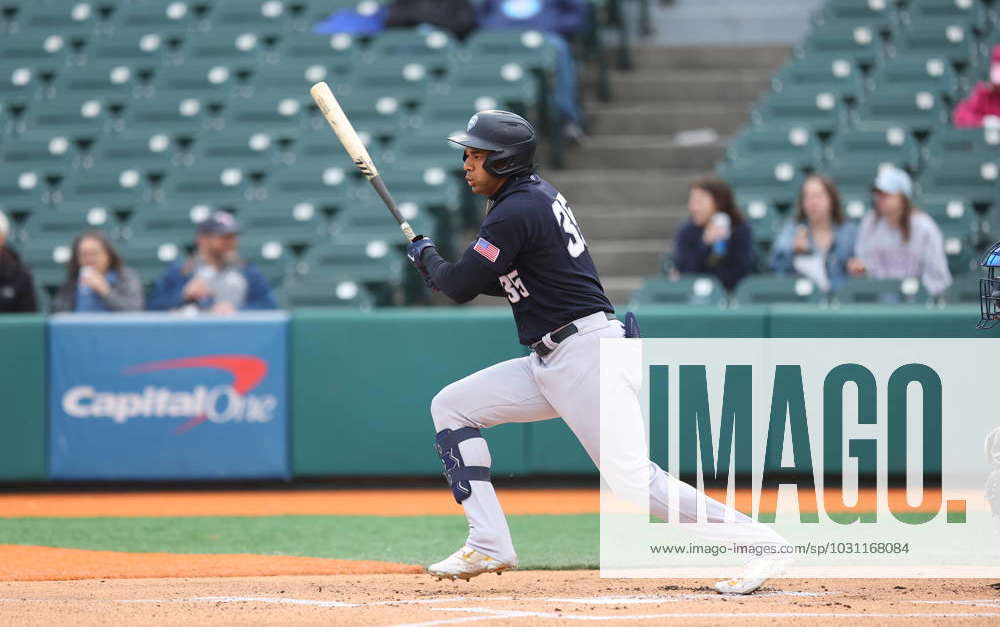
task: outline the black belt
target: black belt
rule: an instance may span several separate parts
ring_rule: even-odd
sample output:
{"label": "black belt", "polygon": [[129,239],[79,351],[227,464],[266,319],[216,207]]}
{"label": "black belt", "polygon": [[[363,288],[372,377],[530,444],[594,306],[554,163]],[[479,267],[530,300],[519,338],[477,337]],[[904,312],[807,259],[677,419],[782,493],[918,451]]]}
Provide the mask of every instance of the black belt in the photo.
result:
{"label": "black belt", "polygon": [[[557,345],[578,332],[578,329],[575,324],[569,323],[548,334],[552,343]],[[551,353],[556,347],[550,348],[544,343],[544,340],[540,340],[530,345],[530,349],[541,357],[544,357]],[[616,316],[612,313],[604,312],[608,320],[617,320]]]}

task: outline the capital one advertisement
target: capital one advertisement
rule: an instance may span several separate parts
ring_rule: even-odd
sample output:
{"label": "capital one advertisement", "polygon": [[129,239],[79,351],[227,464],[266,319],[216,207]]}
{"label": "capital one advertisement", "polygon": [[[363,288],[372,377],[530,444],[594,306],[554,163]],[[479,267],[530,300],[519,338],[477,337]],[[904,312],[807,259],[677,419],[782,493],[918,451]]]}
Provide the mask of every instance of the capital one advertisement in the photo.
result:
{"label": "capital one advertisement", "polygon": [[50,376],[49,403],[50,476],[55,479],[104,480],[168,480],[281,478],[289,476],[287,372],[286,357],[287,315],[269,312],[214,319],[182,318],[168,314],[135,316],[83,315],[54,317],[49,328]]}

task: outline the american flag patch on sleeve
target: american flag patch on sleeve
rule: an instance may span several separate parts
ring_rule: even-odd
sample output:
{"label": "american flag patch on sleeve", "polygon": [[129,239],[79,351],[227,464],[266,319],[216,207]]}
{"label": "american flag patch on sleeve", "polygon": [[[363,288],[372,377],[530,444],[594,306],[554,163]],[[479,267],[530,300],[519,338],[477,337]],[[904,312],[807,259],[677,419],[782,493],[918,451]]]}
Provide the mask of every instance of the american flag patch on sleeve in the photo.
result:
{"label": "american flag patch on sleeve", "polygon": [[474,250],[480,254],[491,262],[495,263],[501,252],[499,248],[483,238],[480,237],[474,246]]}

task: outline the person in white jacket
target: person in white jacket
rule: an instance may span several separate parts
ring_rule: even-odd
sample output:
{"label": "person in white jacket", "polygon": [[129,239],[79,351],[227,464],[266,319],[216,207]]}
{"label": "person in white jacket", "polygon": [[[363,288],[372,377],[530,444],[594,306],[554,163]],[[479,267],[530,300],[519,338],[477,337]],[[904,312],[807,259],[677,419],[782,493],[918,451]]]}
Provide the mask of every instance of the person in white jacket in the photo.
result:
{"label": "person in white jacket", "polygon": [[912,181],[907,173],[895,167],[884,167],[878,173],[873,189],[875,209],[864,217],[859,230],[854,257],[847,263],[850,275],[894,279],[919,278],[926,289],[933,296],[938,296],[951,285],[952,279],[945,254],[942,232],[932,217],[914,206],[912,202]]}

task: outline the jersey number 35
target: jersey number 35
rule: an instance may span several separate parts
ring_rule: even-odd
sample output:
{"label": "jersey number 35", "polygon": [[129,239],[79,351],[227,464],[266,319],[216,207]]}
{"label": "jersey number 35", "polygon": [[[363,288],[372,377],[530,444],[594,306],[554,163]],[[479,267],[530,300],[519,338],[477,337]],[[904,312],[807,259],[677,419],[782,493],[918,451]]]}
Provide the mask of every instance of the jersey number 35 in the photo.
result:
{"label": "jersey number 35", "polygon": [[586,248],[586,244],[573,213],[562,194],[558,194],[552,205],[552,210],[561,228],[570,236],[567,245],[568,253],[574,258],[578,257]]}

